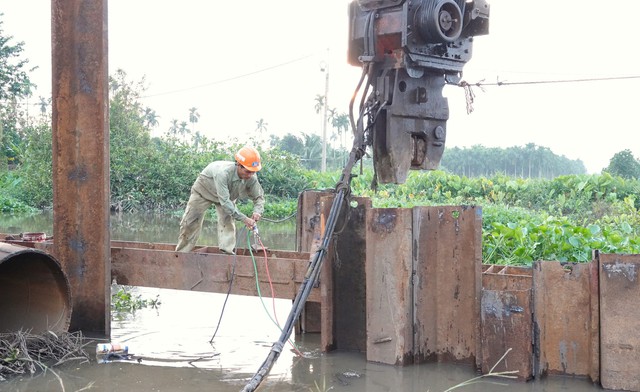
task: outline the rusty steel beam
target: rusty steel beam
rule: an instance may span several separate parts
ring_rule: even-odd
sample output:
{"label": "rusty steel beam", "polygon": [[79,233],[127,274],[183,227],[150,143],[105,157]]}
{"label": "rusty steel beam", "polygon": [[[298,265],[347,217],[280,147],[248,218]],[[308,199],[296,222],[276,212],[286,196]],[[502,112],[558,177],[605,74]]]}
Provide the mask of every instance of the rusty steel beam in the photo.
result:
{"label": "rusty steel beam", "polygon": [[[286,251],[267,251],[266,258],[264,252],[257,252],[252,256],[248,250],[239,248],[237,256],[221,254],[216,247],[199,248],[193,252],[177,252],[162,245],[145,248],[144,243],[114,242],[111,250],[112,258],[112,275],[118,284],[219,293],[227,293],[231,284],[231,294],[257,296],[259,287],[262,296],[289,299],[294,299],[306,272],[311,254]],[[320,288],[314,288],[309,298],[308,302],[320,302]],[[258,285],[256,281],[256,269],[258,278]]]}
{"label": "rusty steel beam", "polygon": [[600,298],[600,311],[601,383],[603,388],[615,390],[640,391],[640,309],[638,305],[640,298],[640,255],[599,254],[597,258],[599,266]]}
{"label": "rusty steel beam", "polygon": [[109,118],[107,42],[107,0],[51,0],[52,35],[53,171],[54,254],[63,266],[71,284],[74,309],[70,329],[110,334],[110,265],[109,200],[110,196],[109,175]]}

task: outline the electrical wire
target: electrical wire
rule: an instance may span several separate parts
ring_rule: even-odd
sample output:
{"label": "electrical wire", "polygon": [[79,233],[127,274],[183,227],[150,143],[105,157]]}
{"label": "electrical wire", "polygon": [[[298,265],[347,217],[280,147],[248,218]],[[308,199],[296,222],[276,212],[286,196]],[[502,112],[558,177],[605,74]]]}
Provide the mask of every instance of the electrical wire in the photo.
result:
{"label": "electrical wire", "polygon": [[461,86],[459,87],[472,86],[480,87],[485,86],[506,86],[525,85],[548,84],[576,83],[589,82],[608,81],[619,80],[640,79],[640,75],[632,75],[630,76],[615,76],[611,77],[589,78],[565,79],[548,80],[530,81],[511,82],[503,81],[499,81],[492,83],[487,83],[483,81],[473,83],[469,83],[465,81],[462,81],[458,83],[447,83]]}
{"label": "electrical wire", "polygon": [[[259,278],[256,260],[250,242],[250,235],[248,232],[247,239],[247,247],[249,250],[252,260],[254,268],[254,274],[256,283],[257,293],[263,307],[269,318],[280,331],[282,334],[282,328],[278,320],[275,304],[275,291],[273,287],[273,284],[268,267],[268,259],[266,249],[262,243],[260,236],[254,233],[257,240],[262,248],[264,255],[264,261],[267,278],[271,292],[273,314],[273,318],[267,309],[261,291],[259,284]],[[299,356],[304,357],[304,356],[293,342],[289,339],[287,340],[293,349]]]}
{"label": "electrical wire", "polygon": [[[219,329],[226,306],[228,300],[230,296],[235,275],[235,271],[237,262],[237,255],[234,254],[232,267],[231,278],[230,276],[229,286],[225,297],[216,328],[209,342],[212,343]],[[244,230],[245,231],[247,227],[243,227],[240,232],[241,237]]]}
{"label": "electrical wire", "polygon": [[304,56],[281,63],[268,67],[259,69],[251,72],[230,77],[207,83],[199,85],[153,94],[145,95],[140,98],[147,98],[154,97],[182,92],[206,87],[224,83],[231,81],[236,80],[278,68],[297,62],[304,60],[313,56],[312,53]]}
{"label": "electrical wire", "polygon": [[294,213],[281,219],[271,219],[263,217],[262,216],[261,221],[264,221],[272,223],[281,223],[290,219],[294,218],[297,214],[297,212]]}

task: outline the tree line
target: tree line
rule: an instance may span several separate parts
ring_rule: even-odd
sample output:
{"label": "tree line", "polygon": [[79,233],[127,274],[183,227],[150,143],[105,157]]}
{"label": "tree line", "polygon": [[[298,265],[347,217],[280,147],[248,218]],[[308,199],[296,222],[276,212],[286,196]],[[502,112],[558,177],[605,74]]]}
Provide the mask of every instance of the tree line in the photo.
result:
{"label": "tree line", "polygon": [[500,173],[514,177],[527,178],[552,178],[563,175],[578,174],[586,174],[586,168],[581,160],[574,160],[555,154],[547,147],[539,146],[533,143],[529,143],[524,146],[516,146],[505,148],[476,145],[468,148],[452,147],[446,148],[441,163],[443,169],[456,174],[471,177],[489,177]]}

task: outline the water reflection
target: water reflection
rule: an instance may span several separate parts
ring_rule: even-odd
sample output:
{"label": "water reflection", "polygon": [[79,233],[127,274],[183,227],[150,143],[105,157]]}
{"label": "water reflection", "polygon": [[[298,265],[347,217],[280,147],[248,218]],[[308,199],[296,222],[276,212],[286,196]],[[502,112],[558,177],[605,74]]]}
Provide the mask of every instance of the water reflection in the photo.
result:
{"label": "water reflection", "polygon": [[[139,213],[116,213],[110,215],[110,232],[112,240],[163,243],[176,243],[178,238],[180,217],[167,214]],[[0,215],[0,233],[18,234],[25,232],[45,232],[48,236],[53,234],[53,214],[50,210],[39,214],[31,215]],[[295,250],[295,219],[289,219],[283,222],[274,223],[264,219],[259,223],[261,239],[265,246],[271,249],[288,250]],[[206,218],[203,227],[199,242],[200,245],[217,246],[217,228],[215,219]],[[237,224],[238,246],[245,247],[247,240],[243,225]]]}

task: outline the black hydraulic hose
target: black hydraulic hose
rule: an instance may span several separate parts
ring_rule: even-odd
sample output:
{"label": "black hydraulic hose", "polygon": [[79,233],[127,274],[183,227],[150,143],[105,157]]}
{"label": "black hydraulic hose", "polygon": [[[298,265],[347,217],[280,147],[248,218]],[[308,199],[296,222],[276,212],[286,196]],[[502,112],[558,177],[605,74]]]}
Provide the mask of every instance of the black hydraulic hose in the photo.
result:
{"label": "black hydraulic hose", "polygon": [[321,268],[323,259],[325,255],[337,221],[337,217],[343,203],[346,189],[342,188],[338,192],[333,201],[323,239],[320,247],[316,252],[314,257],[306,273],[294,302],[286,323],[282,329],[281,335],[278,341],[273,344],[270,352],[258,371],[249,382],[242,390],[242,392],[248,392],[255,391],[261,383],[263,378],[268,374],[281,352],[285,343],[289,338],[293,330],[295,324],[310,293],[318,278]]}

